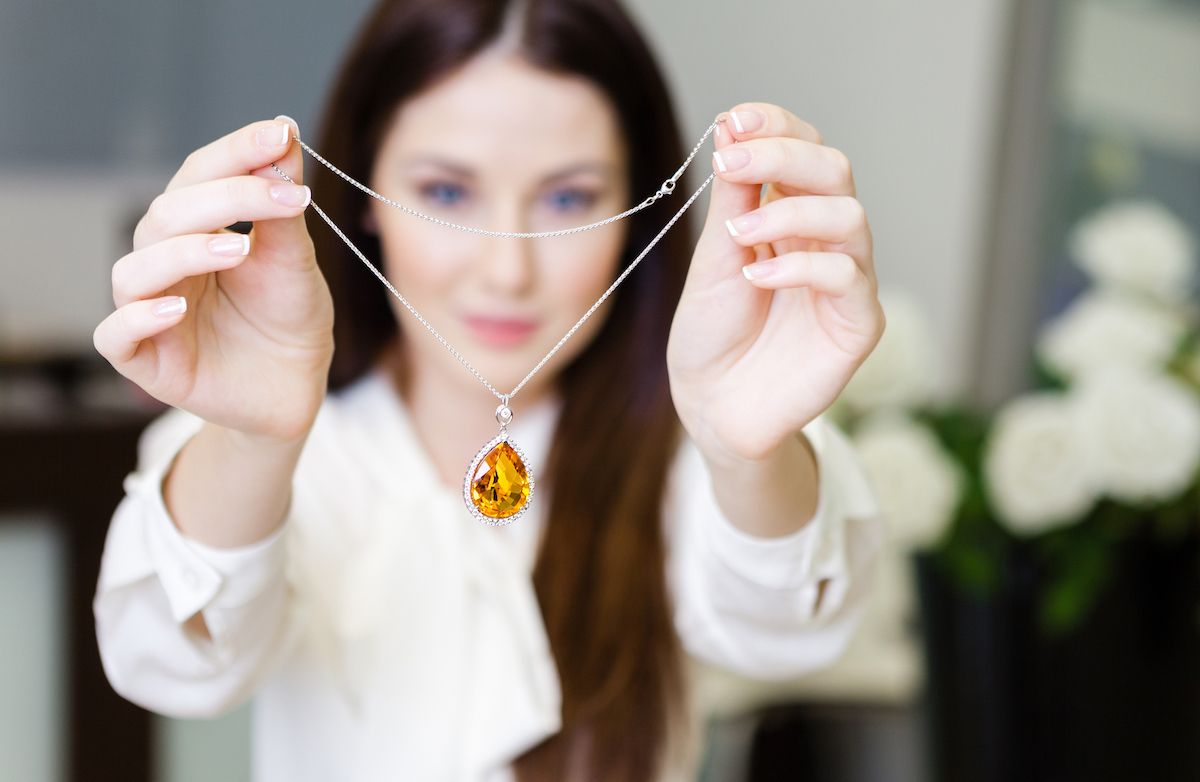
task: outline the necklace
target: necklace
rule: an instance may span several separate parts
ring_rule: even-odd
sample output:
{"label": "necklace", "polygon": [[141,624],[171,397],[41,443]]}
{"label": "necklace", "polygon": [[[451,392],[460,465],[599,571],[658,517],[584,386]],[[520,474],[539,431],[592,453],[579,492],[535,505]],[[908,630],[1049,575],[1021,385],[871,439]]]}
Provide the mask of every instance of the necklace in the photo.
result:
{"label": "necklace", "polygon": [[[513,417],[509,402],[620,285],[711,183],[716,174],[710,174],[667,223],[574,325],[525,377],[507,394],[498,391],[404,298],[383,273],[378,270],[314,201],[310,206],[368,269],[406,309],[501,402],[494,413],[500,433],[481,448],[472,460],[465,474],[462,488],[464,502],[469,512],[478,520],[490,525],[505,525],[521,517],[529,509],[534,489],[533,472],[524,453],[506,430]],[[576,233],[601,227],[621,220],[641,211],[674,191],[676,184],[709,136],[724,119],[718,119],[711,124],[677,171],[653,194],[635,206],[607,219],[574,228],[543,232],[507,232],[491,231],[450,223],[394,202],[344,173],[297,137],[292,137],[306,153],[348,183],[381,202],[414,216],[445,227],[479,235],[507,238],[544,238]],[[285,181],[295,182],[273,163],[272,167]]]}

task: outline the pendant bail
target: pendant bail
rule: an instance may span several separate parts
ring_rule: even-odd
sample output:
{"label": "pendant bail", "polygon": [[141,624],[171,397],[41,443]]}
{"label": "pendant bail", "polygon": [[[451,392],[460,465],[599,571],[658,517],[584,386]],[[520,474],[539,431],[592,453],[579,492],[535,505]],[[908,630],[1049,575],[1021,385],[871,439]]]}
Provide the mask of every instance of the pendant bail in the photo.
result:
{"label": "pendant bail", "polygon": [[509,399],[509,395],[502,395],[502,402],[497,408],[495,412],[495,417],[502,430],[506,428],[507,424],[512,421],[513,415],[508,403]]}

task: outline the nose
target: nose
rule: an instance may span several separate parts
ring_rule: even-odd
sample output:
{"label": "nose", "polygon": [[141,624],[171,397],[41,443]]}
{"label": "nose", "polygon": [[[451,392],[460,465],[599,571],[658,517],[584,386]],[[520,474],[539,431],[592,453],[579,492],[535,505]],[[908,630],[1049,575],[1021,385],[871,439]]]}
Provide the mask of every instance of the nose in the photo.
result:
{"label": "nose", "polygon": [[[488,237],[480,263],[482,270],[484,282],[488,289],[509,296],[518,296],[531,290],[536,280],[534,240],[499,237]],[[498,211],[493,230],[509,232],[523,232],[527,230],[519,204],[515,202]]]}

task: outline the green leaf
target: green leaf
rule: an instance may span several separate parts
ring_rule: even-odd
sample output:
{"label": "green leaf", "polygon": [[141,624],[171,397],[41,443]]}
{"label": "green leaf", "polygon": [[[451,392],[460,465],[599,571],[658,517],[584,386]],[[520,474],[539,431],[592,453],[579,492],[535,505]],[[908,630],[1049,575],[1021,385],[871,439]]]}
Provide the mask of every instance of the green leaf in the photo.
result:
{"label": "green leaf", "polygon": [[1046,582],[1040,595],[1039,616],[1043,630],[1051,636],[1061,636],[1075,629],[1083,622],[1110,580],[1114,561],[1114,541],[1098,532],[1096,524],[1086,524],[1044,535],[1036,541],[1038,553],[1046,568]]}

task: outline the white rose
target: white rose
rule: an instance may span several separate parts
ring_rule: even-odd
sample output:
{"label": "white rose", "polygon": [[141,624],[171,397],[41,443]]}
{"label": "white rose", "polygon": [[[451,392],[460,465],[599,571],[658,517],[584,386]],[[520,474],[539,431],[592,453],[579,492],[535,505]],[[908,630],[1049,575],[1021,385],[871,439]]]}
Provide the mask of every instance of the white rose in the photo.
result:
{"label": "white rose", "polygon": [[960,502],[964,480],[962,469],[927,426],[899,416],[877,417],[864,424],[854,438],[857,450],[889,523],[893,540],[902,548],[926,547],[935,543],[951,522]]}
{"label": "white rose", "polygon": [[1163,501],[1173,499],[1191,484],[1200,465],[1200,399],[1182,383],[1168,376],[1138,372],[1114,370],[1093,376],[1079,386],[1080,408],[1090,447],[1091,465],[1096,480],[1104,493],[1116,499],[1130,502]]}
{"label": "white rose", "polygon": [[986,488],[999,520],[1016,535],[1035,534],[1078,521],[1094,504],[1097,494],[1089,467],[1087,438],[1080,423],[1078,411],[1070,398],[1062,394],[1040,393],[1017,398],[1001,409],[992,425],[984,454],[983,469]]}
{"label": "white rose", "polygon": [[1196,241],[1187,226],[1167,209],[1152,201],[1126,201],[1107,206],[1082,222],[1074,229],[1069,241],[1070,250],[1078,265],[1102,285],[1145,292],[1170,300],[1185,298],[1193,277],[1196,259]]}
{"label": "white rose", "polygon": [[877,346],[855,373],[840,397],[855,409],[866,412],[884,408],[914,408],[929,401],[938,387],[940,370],[935,332],[924,307],[911,295],[897,291],[882,291],[878,295],[886,317],[886,328]]}
{"label": "white rose", "polygon": [[1116,366],[1155,370],[1164,368],[1178,348],[1186,332],[1184,318],[1176,312],[1138,297],[1111,290],[1086,292],[1077,298],[1066,311],[1044,329],[1037,342],[1037,354],[1047,366],[1065,378],[1075,378]]}

